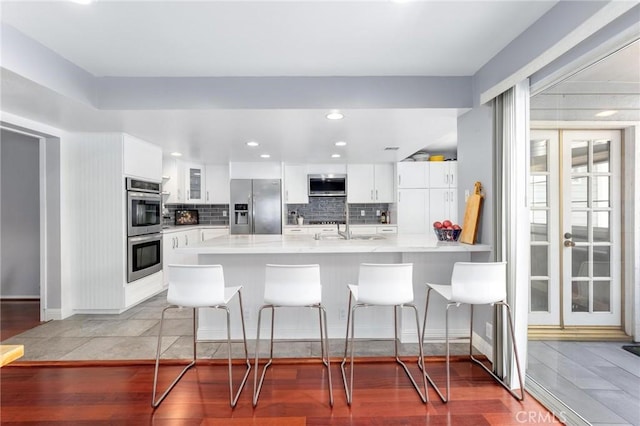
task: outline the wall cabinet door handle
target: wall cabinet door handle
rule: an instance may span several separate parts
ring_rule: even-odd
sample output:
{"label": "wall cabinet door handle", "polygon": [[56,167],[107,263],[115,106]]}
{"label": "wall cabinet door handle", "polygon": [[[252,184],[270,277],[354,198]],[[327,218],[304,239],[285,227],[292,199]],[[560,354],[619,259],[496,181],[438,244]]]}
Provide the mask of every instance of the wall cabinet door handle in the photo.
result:
{"label": "wall cabinet door handle", "polygon": [[374,200],[374,193],[373,189],[371,190],[370,199],[373,200]]}
{"label": "wall cabinet door handle", "polygon": [[209,201],[209,191],[207,191],[206,200]]}
{"label": "wall cabinet door handle", "polygon": [[289,199],[289,195],[288,197],[289,192],[287,189],[285,192],[285,200],[288,201]]}
{"label": "wall cabinet door handle", "polygon": [[376,188],[375,193],[375,200],[377,201],[379,198],[378,190]]}
{"label": "wall cabinet door handle", "polygon": [[188,235],[185,235],[185,246],[188,246]]}

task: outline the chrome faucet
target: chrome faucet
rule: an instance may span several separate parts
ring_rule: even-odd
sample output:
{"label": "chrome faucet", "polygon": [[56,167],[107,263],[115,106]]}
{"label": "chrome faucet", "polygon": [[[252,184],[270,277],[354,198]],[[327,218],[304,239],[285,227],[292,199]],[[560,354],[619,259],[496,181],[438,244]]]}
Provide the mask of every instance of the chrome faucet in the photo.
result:
{"label": "chrome faucet", "polygon": [[346,215],[345,226],[345,231],[341,231],[340,228],[340,224],[336,224],[337,226],[337,231],[340,236],[347,240],[351,240],[351,234],[349,226],[349,210],[348,203],[345,198],[345,211]]}

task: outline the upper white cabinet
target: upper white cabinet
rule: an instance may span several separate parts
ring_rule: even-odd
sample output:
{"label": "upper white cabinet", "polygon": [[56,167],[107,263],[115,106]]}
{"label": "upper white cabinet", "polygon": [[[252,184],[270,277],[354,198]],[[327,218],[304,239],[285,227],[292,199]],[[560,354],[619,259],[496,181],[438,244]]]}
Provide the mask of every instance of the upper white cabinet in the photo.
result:
{"label": "upper white cabinet", "polygon": [[395,201],[394,192],[394,165],[390,163],[388,164],[347,164],[347,201],[350,203],[389,203]]}
{"label": "upper white cabinet", "polygon": [[164,203],[169,204],[187,203],[192,204],[228,204],[230,199],[229,170],[227,165],[203,165],[192,163],[186,163],[180,160],[171,158],[165,158],[163,164],[163,185]]}
{"label": "upper white cabinet", "polygon": [[386,164],[374,164],[375,190],[375,202],[382,203],[390,203],[395,202],[395,168],[393,163]]}
{"label": "upper white cabinet", "polygon": [[399,162],[397,165],[397,178],[398,188],[425,188],[429,187],[429,162]]}
{"label": "upper white cabinet", "polygon": [[441,162],[429,162],[429,187],[434,188],[448,188],[457,187],[457,161],[445,161]]}
{"label": "upper white cabinet", "polygon": [[284,165],[284,202],[288,204],[305,204],[309,203],[308,192],[308,179],[307,175],[308,173],[306,165]]}
{"label": "upper white cabinet", "polygon": [[185,184],[185,189],[186,193],[185,200],[186,203],[200,204],[204,202],[205,198],[204,184],[205,182],[205,170],[203,165],[192,163],[186,163],[184,168]]}
{"label": "upper white cabinet", "polygon": [[122,134],[123,152],[123,171],[124,175],[137,177],[154,181],[159,182],[162,176],[162,149],[159,147],[143,140],[134,137],[127,134]]}
{"label": "upper white cabinet", "polygon": [[229,204],[230,200],[230,192],[229,169],[228,165],[206,165],[205,170],[205,193],[204,202],[207,204]]}
{"label": "upper white cabinet", "polygon": [[162,190],[163,194],[163,200],[165,204],[174,204],[183,203],[185,194],[184,189],[184,163],[174,158],[166,158],[163,162],[163,186]]}

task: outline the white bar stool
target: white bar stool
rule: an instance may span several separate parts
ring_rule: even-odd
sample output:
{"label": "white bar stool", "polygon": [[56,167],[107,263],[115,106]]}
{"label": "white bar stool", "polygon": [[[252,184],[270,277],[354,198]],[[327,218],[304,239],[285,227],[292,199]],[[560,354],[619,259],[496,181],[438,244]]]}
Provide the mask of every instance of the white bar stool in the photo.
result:
{"label": "white bar stool", "polygon": [[[273,348],[275,309],[285,307],[309,307],[318,309],[319,315],[321,354],[322,362],[327,368],[330,405],[333,406],[333,397],[327,333],[327,326],[326,311],[321,302],[322,287],[320,277],[320,268],[318,264],[308,265],[280,265],[266,264],[264,303],[259,310],[257,329],[256,352],[255,361],[253,407],[257,406],[260,393],[267,370],[273,360]],[[264,367],[259,382],[258,379],[259,349],[262,313],[264,309],[271,309],[270,358]]]}
{"label": "white bar stool", "polygon": [[[234,408],[247,380],[251,366],[248,356],[241,292],[242,286],[225,287],[224,282],[223,269],[221,265],[168,265],[169,281],[167,297],[168,306],[163,309],[159,329],[152,399],[152,407],[157,408],[186,372],[196,361],[196,344],[205,340],[197,340],[197,319],[198,309],[203,308],[221,309],[226,311],[228,358],[228,365],[230,404]],[[184,307],[193,309],[193,359],[179,374],[160,397],[156,400],[157,383],[162,343],[162,333],[166,310]],[[235,395],[233,391],[231,348],[230,312],[228,308],[228,302],[237,294],[238,296],[240,317],[242,323],[243,341],[247,368],[241,383]]]}
{"label": "white bar stool", "polygon": [[[424,362],[424,358],[419,358],[419,364],[423,369],[425,375],[444,403],[450,399],[450,359],[449,336],[449,311],[451,307],[466,304],[470,304],[470,340],[469,351],[470,359],[480,366],[514,396],[518,400],[524,400],[524,391],[522,377],[517,349],[515,342],[514,330],[510,306],[505,302],[506,296],[506,262],[479,263],[471,262],[455,262],[451,279],[451,285],[442,285],[427,283],[427,294],[422,335],[421,340],[424,345],[424,337],[426,328],[430,294],[432,289],[447,301],[445,321],[446,356],[446,398],[441,392],[427,373]],[[473,320],[473,306],[486,304],[504,306],[506,310],[517,370],[521,394],[517,395],[505,382],[479,360],[474,357],[472,352]]]}
{"label": "white bar stool", "polygon": [[[398,308],[408,307],[413,309],[415,313],[417,332],[420,337],[420,329],[418,312],[413,302],[413,264],[360,264],[358,285],[348,285],[349,291],[349,309],[347,319],[347,332],[345,342],[344,356],[341,365],[342,376],[346,395],[347,403],[351,406],[353,391],[354,359],[354,335],[355,313],[358,308],[373,306],[394,306],[394,334],[395,356],[396,362],[402,366],[421,399],[424,403],[428,402],[427,383],[426,377],[423,373],[424,395],[421,391],[405,363],[399,359],[397,326]],[[350,344],[350,381],[347,380],[345,369],[349,344]],[[419,359],[423,358],[423,345],[419,345]]]}

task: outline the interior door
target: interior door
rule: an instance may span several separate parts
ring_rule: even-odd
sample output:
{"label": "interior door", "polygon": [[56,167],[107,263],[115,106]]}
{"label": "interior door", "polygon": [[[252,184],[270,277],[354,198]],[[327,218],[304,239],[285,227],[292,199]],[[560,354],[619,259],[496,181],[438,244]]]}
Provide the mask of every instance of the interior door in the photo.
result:
{"label": "interior door", "polygon": [[531,210],[531,259],[529,324],[553,326],[621,326],[621,264],[620,213],[621,209],[620,190],[620,148],[621,140],[619,131],[579,131],[531,130],[530,204]]}
{"label": "interior door", "polygon": [[620,198],[620,131],[563,131],[562,136],[563,155],[562,239],[562,253],[563,311],[565,325],[621,325]]}

